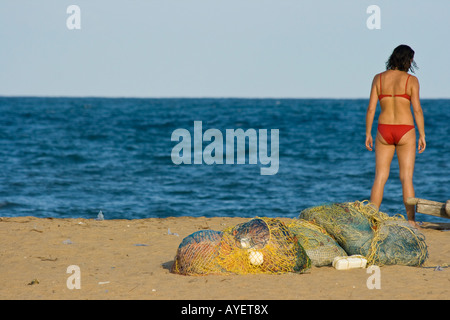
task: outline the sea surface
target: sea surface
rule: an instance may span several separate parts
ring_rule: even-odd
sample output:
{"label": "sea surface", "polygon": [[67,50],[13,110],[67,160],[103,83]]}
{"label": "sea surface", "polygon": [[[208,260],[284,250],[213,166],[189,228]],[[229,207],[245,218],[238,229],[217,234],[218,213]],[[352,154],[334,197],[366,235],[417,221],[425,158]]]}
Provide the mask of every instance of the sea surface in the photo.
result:
{"label": "sea surface", "polygon": [[[0,216],[25,216],[67,218],[96,218],[100,210],[106,219],[130,219],[156,217],[185,216],[297,217],[300,211],[311,206],[334,202],[359,201],[369,199],[374,176],[375,153],[365,150],[365,116],[368,100],[298,99],[213,99],[63,98],[24,97],[0,97]],[[224,164],[194,164],[194,121],[202,121],[202,133],[211,128],[223,133],[223,140],[215,140],[215,146],[225,145],[226,129],[254,129],[257,133],[266,128],[268,136],[277,128],[279,133],[279,167],[275,175],[261,175],[261,168],[269,166],[259,161],[250,165],[248,155],[244,164],[227,164],[223,154]],[[450,198],[450,100],[422,100],[425,117],[427,148],[423,154],[417,154],[414,178],[416,197],[443,202]],[[381,210],[389,214],[405,214],[396,155],[393,160]],[[177,129],[185,129],[191,136],[192,164],[174,164],[171,156],[172,150],[181,140],[172,141],[172,134]],[[445,219],[417,214],[417,221],[449,222]],[[204,140],[200,147],[204,149],[212,142]],[[267,142],[269,153],[272,141]],[[375,136],[377,114],[373,130]],[[247,141],[246,150],[251,149]]]}

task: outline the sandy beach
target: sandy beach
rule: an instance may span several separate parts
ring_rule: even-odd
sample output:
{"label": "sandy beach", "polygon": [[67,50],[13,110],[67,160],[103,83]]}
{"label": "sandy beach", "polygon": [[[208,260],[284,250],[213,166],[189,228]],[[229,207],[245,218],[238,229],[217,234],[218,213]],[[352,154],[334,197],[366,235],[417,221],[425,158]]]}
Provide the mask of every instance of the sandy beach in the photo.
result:
{"label": "sandy beach", "polygon": [[[203,300],[273,300],[340,299],[449,299],[450,295],[450,238],[450,231],[438,230],[434,224],[425,224],[422,230],[428,246],[429,257],[424,267],[384,266],[380,268],[380,289],[368,289],[367,282],[370,275],[365,268],[342,271],[336,270],[332,267],[313,267],[304,274],[287,273],[283,274],[185,276],[169,273],[179,244],[183,238],[198,230],[206,229],[219,230],[249,220],[245,218],[216,217],[212,218],[199,217],[155,218],[129,220],[58,219],[54,218],[19,217],[11,218],[0,218],[0,298],[4,300],[29,299],[69,300],[74,299],[94,299]],[[77,266],[80,277],[79,288],[68,289],[68,280],[73,274],[67,272],[69,266]],[[280,219],[287,222],[291,219]]]}

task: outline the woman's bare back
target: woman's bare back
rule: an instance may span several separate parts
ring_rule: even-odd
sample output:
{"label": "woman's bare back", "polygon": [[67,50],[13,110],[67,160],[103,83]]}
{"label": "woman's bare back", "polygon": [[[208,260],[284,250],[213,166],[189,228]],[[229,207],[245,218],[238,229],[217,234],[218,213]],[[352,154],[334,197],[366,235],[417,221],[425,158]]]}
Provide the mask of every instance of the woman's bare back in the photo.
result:
{"label": "woman's bare back", "polygon": [[410,101],[413,91],[414,81],[412,78],[414,77],[403,71],[393,70],[389,70],[377,75],[376,83],[378,96],[380,97],[380,103],[381,111],[379,116],[378,123],[387,124],[403,124],[414,125],[414,119],[411,110],[411,101]]}

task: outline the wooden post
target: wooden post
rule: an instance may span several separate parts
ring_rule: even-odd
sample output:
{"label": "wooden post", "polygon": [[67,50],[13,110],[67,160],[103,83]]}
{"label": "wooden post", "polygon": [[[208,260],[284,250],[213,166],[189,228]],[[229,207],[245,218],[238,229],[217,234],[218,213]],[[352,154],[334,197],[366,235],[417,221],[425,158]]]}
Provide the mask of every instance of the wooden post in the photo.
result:
{"label": "wooden post", "polygon": [[416,198],[407,198],[407,204],[416,206],[416,212],[435,216],[450,219],[450,199],[445,203]]}

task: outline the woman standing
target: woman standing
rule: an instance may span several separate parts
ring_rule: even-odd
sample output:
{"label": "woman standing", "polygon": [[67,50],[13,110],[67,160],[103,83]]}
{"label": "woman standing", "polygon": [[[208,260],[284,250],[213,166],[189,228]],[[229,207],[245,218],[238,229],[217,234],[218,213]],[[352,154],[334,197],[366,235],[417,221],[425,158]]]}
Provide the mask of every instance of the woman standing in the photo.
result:
{"label": "woman standing", "polygon": [[[415,161],[416,137],[414,118],[416,123],[419,135],[418,146],[419,153],[423,152],[426,147],[423,112],[420,104],[419,91],[419,81],[415,76],[409,75],[408,71],[414,72],[414,67],[417,67],[414,61],[414,52],[408,45],[399,45],[393,52],[386,64],[386,71],[376,75],[373,79],[369,103],[366,116],[366,138],[365,145],[368,150],[372,152],[373,142],[371,131],[378,100],[380,104],[381,110],[378,120],[378,128],[375,143],[375,156],[376,160],[375,171],[375,178],[372,188],[370,201],[379,208],[382,202],[384,187],[389,175],[391,162],[395,152],[397,152],[400,179],[402,184],[403,198],[408,220],[411,225],[416,226],[414,206],[406,203],[407,198],[414,197],[413,174]],[[414,116],[411,111],[411,102]]]}

